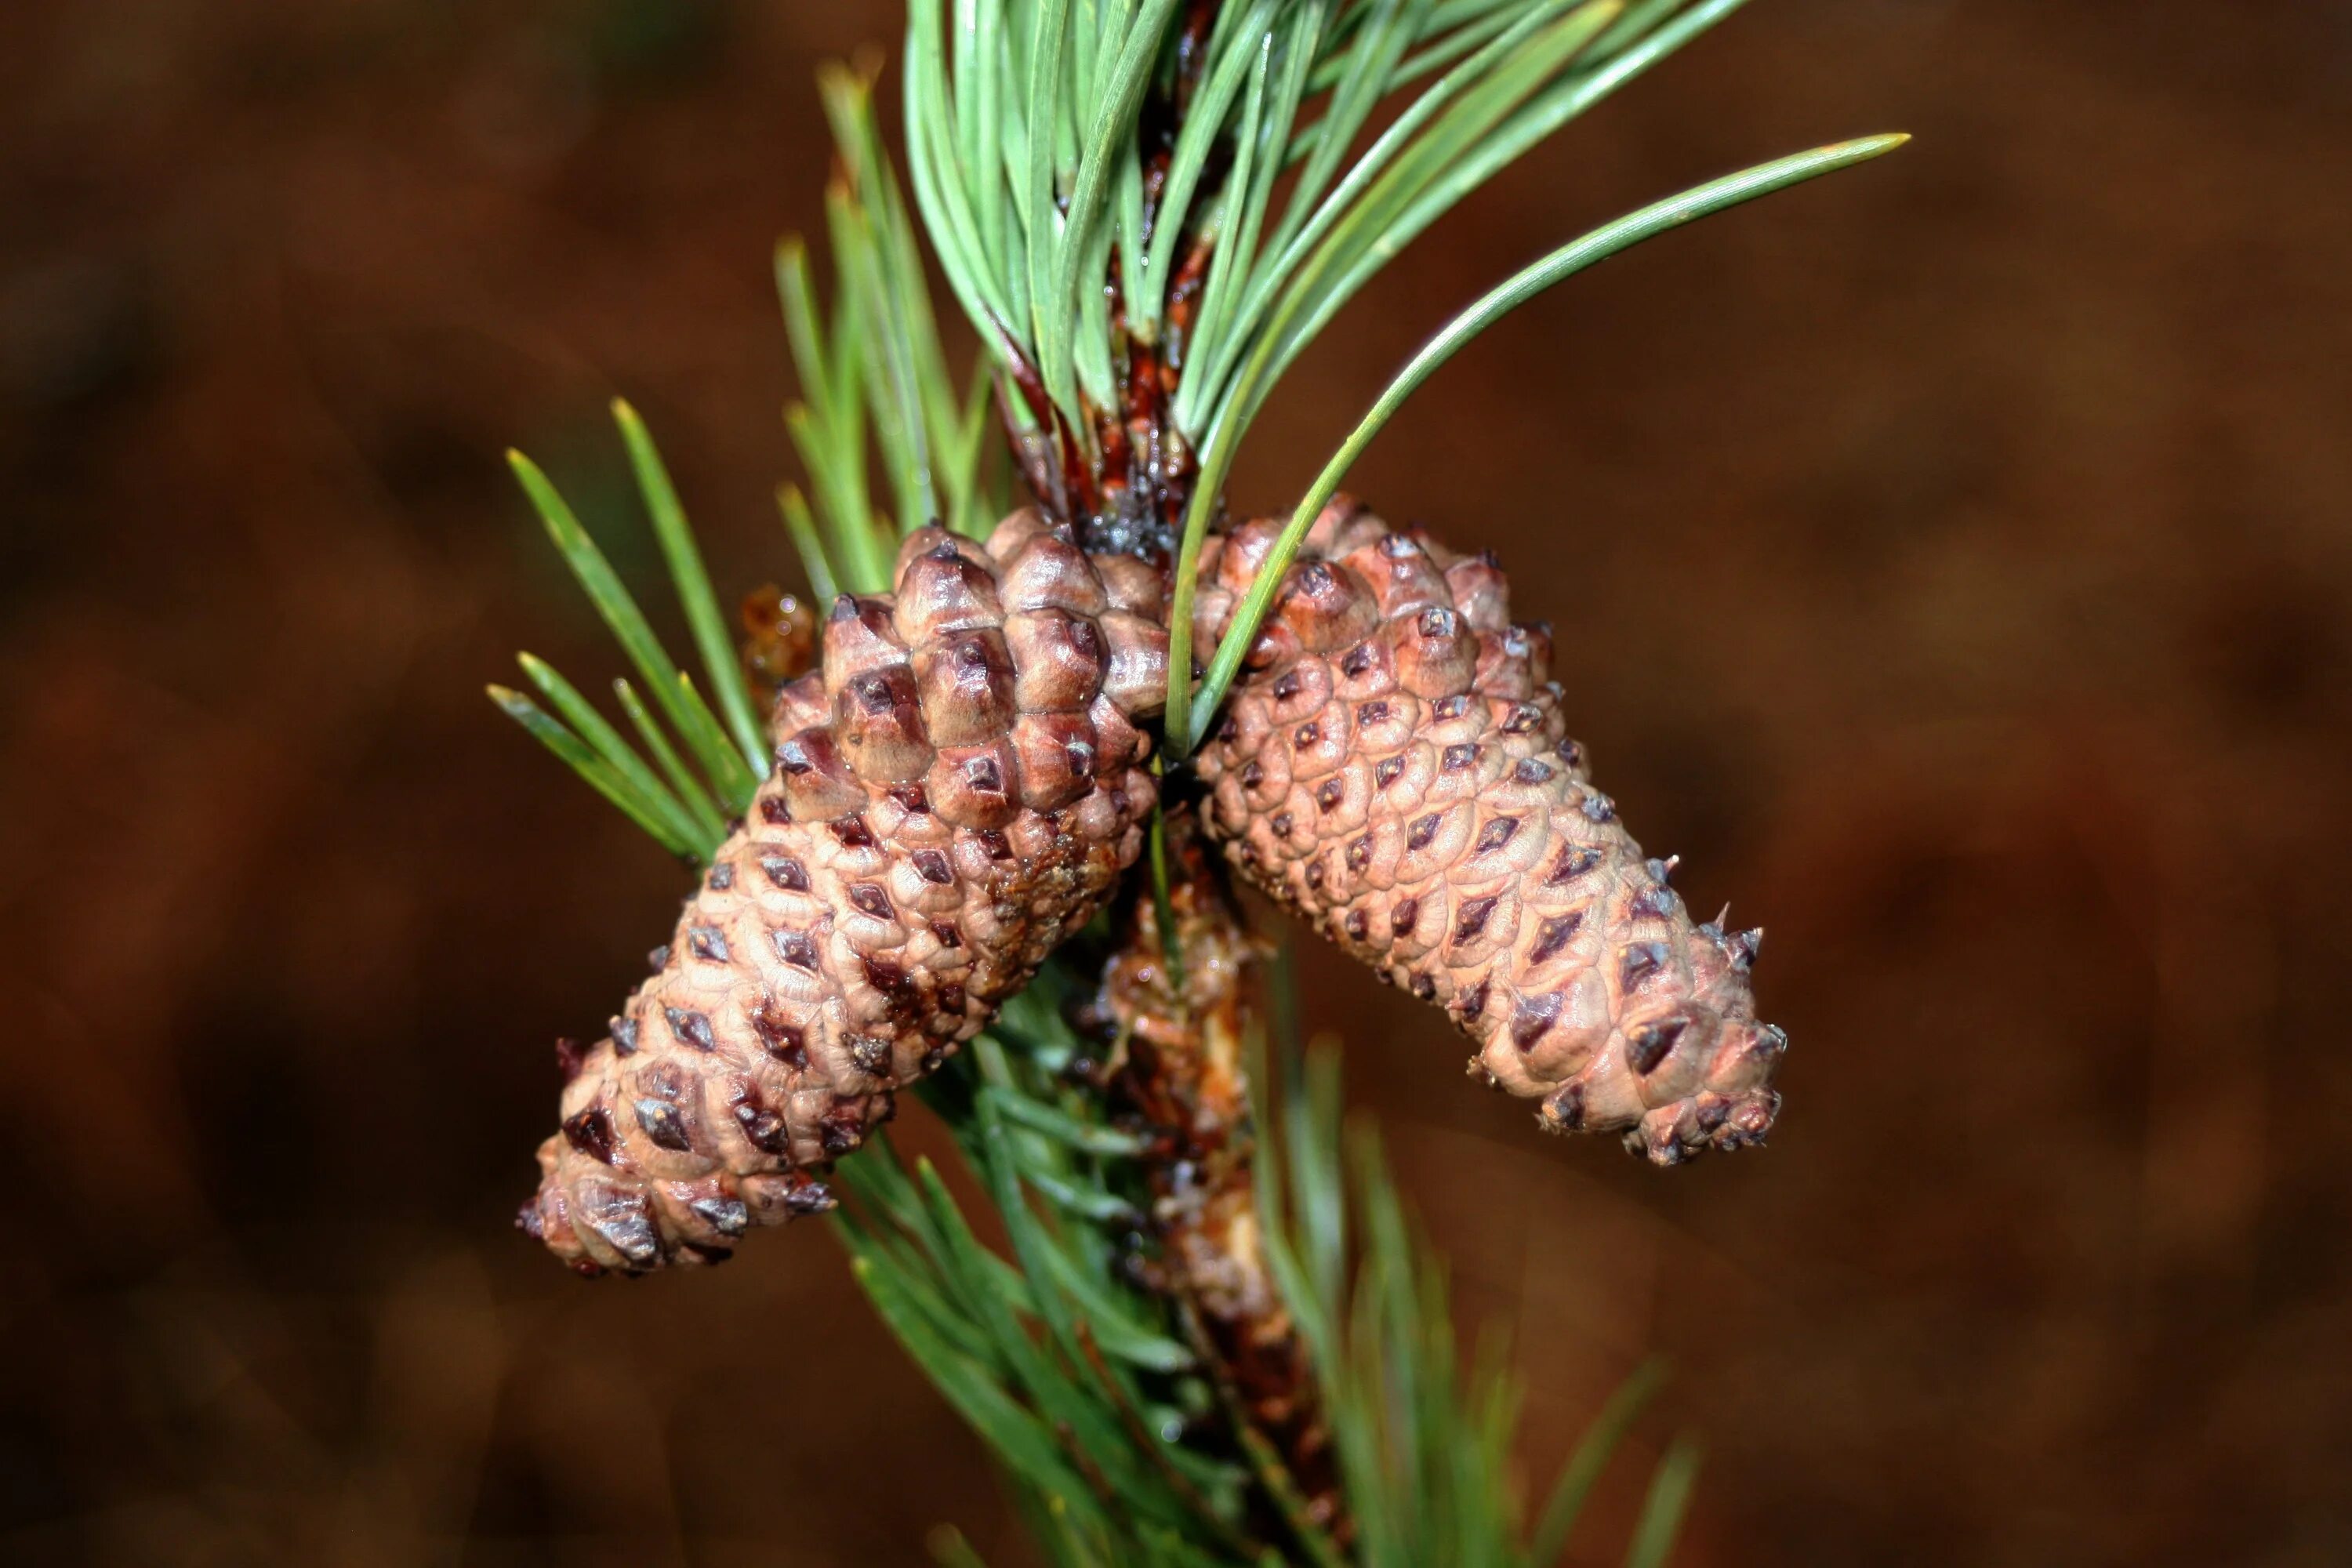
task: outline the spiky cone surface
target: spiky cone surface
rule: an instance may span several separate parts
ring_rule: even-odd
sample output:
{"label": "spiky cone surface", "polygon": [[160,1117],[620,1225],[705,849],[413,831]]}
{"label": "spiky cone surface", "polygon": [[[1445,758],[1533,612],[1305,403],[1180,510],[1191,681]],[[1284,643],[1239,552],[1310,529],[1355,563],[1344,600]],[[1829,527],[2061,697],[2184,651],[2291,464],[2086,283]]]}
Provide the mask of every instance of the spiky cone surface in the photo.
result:
{"label": "spiky cone surface", "polygon": [[1176,957],[1172,964],[1155,899],[1137,887],[1087,1022],[1115,1047],[1115,1100],[1150,1128],[1149,1170],[1164,1284],[1192,1314],[1246,1420],[1281,1453],[1310,1519],[1338,1542],[1349,1536],[1332,1447],[1302,1341],[1266,1267],[1254,1184],[1255,1142],[1245,1064],[1245,1029],[1259,952],[1192,814],[1172,806],[1166,818]]}
{"label": "spiky cone surface", "polygon": [[[1344,498],[1321,514],[1290,569],[1218,727],[1196,763],[1213,795],[1206,822],[1243,876],[1398,985],[1442,1008],[1479,1047],[1469,1069],[1516,1096],[1540,1100],[1539,1121],[1550,1131],[1622,1131],[1628,1148],[1663,1164],[1762,1140],[1780,1103],[1770,1085],[1787,1037],[1756,1019],[1748,970],[1761,935],[1695,921],[1666,881],[1675,862],[1648,859],[1590,777],[1583,750],[1565,733],[1547,625],[1512,623],[1505,578],[1491,555],[1455,555],[1417,527],[1398,531]],[[1212,647],[1270,552],[1281,525],[1260,519],[1211,542],[1203,557],[1195,634]]]}
{"label": "spiky cone surface", "polygon": [[568,1053],[559,1131],[541,1147],[541,1184],[519,1222],[583,1272],[720,1261],[748,1229],[833,1206],[822,1173],[893,1114],[895,1096],[973,1036],[1067,933],[1091,917],[1137,856],[1156,795],[1140,724],[1162,705],[1166,666],[1163,590],[1158,573],[1134,560],[1088,557],[1034,511],[1002,522],[983,546],[929,527],[904,542],[891,595],[838,600],[823,629],[821,668],[782,688],[773,715],[776,763],[746,817],[724,841],[645,981],[593,1047]]}

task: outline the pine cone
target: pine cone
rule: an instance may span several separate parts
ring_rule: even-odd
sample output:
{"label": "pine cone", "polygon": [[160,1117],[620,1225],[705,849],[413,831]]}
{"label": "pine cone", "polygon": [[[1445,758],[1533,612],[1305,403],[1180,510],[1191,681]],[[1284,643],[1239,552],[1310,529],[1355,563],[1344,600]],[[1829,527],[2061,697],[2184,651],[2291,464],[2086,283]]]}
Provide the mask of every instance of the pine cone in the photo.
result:
{"label": "pine cone", "polygon": [[1350,1536],[1332,1445],[1303,1342],[1271,1275],[1264,1252],[1254,1182],[1255,1144],[1244,1058],[1248,994],[1258,952],[1189,811],[1172,807],[1166,817],[1181,984],[1171,972],[1154,898],[1138,888],[1093,1008],[1102,1032],[1124,1047],[1111,1084],[1118,1101],[1146,1121],[1154,1137],[1146,1157],[1167,1286],[1192,1311],[1250,1425],[1275,1445],[1297,1486],[1309,1518],[1343,1544]]}
{"label": "pine cone", "polygon": [[933,1069],[1024,984],[1062,937],[1091,917],[1137,854],[1156,793],[1139,722],[1158,712],[1165,694],[1163,583],[1139,560],[1088,556],[1033,510],[1000,523],[984,548],[932,526],[909,536],[898,554],[896,595],[839,599],[824,628],[822,668],[785,686],[775,707],[776,767],[724,844],[645,982],[593,1048],[560,1048],[567,1076],[561,1131],[541,1147],[541,1186],[518,1223],[584,1273],[721,1260],[747,1229],[833,1205],[820,1173],[893,1114],[895,1091]]}
{"label": "pine cone", "polygon": [[[1761,935],[1695,923],[1666,881],[1674,861],[1647,860],[1589,777],[1583,751],[1564,734],[1559,684],[1549,681],[1549,628],[1509,622],[1505,579],[1491,555],[1454,556],[1416,526],[1400,532],[1344,499],[1325,510],[1292,568],[1197,770],[1214,795],[1207,824],[1245,878],[1412,994],[1440,1005],[1480,1047],[1470,1069],[1518,1097],[1541,1099],[1540,1122],[1553,1131],[1624,1130],[1626,1147],[1663,1164],[1762,1140],[1780,1105],[1769,1085],[1787,1036],[1755,1018],[1748,971]],[[1195,634],[1211,647],[1272,548],[1281,525],[1260,519],[1212,542],[1203,558]]]}

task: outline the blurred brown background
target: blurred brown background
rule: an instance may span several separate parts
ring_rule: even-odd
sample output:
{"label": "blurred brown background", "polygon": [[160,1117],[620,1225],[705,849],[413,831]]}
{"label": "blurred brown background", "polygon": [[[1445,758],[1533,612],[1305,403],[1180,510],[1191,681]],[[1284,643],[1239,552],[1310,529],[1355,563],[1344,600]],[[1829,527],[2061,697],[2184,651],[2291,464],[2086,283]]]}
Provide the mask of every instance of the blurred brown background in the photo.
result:
{"label": "blurred brown background", "polygon": [[[1682,1563],[2336,1563],[2352,1560],[2352,1183],[2341,1149],[2352,1068],[2340,1005],[2352,947],[2352,8],[2328,0],[1764,0],[1515,171],[1356,308],[1271,411],[1235,490],[1244,505],[1282,502],[1444,310],[1551,242],[1699,177],[1835,136],[1901,127],[1920,139],[1898,157],[1669,237],[1543,299],[1444,373],[1354,476],[1360,494],[1503,552],[1528,611],[1556,617],[1576,722],[1652,851],[1682,851],[1690,901],[1769,925],[1762,991],[1796,1041],[1772,1149],[1661,1175],[1600,1144],[1539,1142],[1521,1107],[1472,1091],[1444,1026],[1318,950],[1307,955],[1314,1015],[1349,1038],[1352,1093],[1376,1109],[1475,1315],[1519,1325],[1533,1462],[1548,1471],[1615,1378],[1654,1347],[1681,1372],[1643,1446],[1690,1426],[1711,1450]],[[501,470],[509,441],[544,460],[619,553],[649,567],[603,405],[625,391],[652,420],[731,587],[789,572],[767,491],[792,466],[775,413],[792,387],[765,268],[772,238],[816,219],[826,163],[812,68],[900,25],[896,5],[791,0],[23,0],[0,11],[0,909],[6,1005],[0,1559],[110,1563],[900,1563],[942,1518],[1020,1560],[980,1452],[866,1314],[823,1226],[768,1237],[716,1276],[584,1287],[507,1229],[554,1099],[547,1041],[601,1020],[670,918],[677,871],[483,702],[520,645],[585,678],[613,659]],[[1610,1562],[1633,1492],[1630,1470],[1579,1549]]]}

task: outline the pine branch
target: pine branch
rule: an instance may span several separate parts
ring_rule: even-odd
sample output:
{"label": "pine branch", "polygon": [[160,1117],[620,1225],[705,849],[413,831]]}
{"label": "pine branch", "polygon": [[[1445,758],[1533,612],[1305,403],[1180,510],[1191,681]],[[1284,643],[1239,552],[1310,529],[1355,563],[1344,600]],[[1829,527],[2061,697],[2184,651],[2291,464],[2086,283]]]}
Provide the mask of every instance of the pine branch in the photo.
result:
{"label": "pine branch", "polygon": [[[1004,510],[999,472],[983,458],[992,403],[1036,500],[1093,551],[1138,553],[1172,576],[1168,754],[1181,759],[1232,683],[1298,542],[1354,458],[1419,384],[1471,338],[1535,293],[1655,233],[1895,146],[1883,137],[1763,165],[1612,223],[1527,268],[1463,313],[1405,367],[1311,488],[1193,693],[1190,612],[1200,551],[1249,423],[1300,353],[1396,252],[1525,150],[1737,7],[1723,0],[912,0],[908,34],[907,157],[914,202],[901,195],[872,114],[873,71],[831,70],[821,84],[840,153],[826,204],[835,268],[828,308],[798,240],[778,247],[775,279],[803,393],[785,418],[807,480],[777,492],[783,524],[818,595],[887,593],[899,536],[935,520],[977,537]],[[885,1136],[840,1162],[838,1233],[878,1314],[990,1448],[1053,1562],[1549,1564],[1657,1380],[1646,1368],[1610,1404],[1525,1533],[1508,1459],[1517,1393],[1493,1345],[1465,1364],[1440,1265],[1410,1223],[1370,1129],[1342,1126],[1336,1050],[1299,1048],[1278,981],[1263,1005],[1241,981],[1254,951],[1181,816],[1154,822],[1151,881],[1137,887],[1107,981],[1066,952],[918,1091],[951,1131],[1011,1247],[993,1252],[929,1163],[904,1166]],[[518,479],[640,681],[614,683],[634,742],[550,667],[523,662],[553,713],[499,686],[496,702],[671,854],[707,860],[769,765],[765,712],[810,646],[774,589],[751,600],[751,649],[739,656],[678,497],[643,421],[623,403],[614,414],[711,698],[675,661],[549,478],[516,454]],[[1655,1473],[1629,1562],[1661,1563],[1692,1486],[1697,1450],[1677,1442]],[[982,349],[968,380],[951,376],[930,307],[915,216]],[[1067,1018],[1088,997],[1108,1037],[1088,1040]],[[978,1561],[950,1531],[934,1543],[941,1563]]]}
{"label": "pine branch", "polygon": [[[1267,1031],[1238,980],[1252,950],[1184,826],[1173,828],[1173,885],[1137,892],[1129,937],[1097,1006],[1121,1050],[1106,1069],[1064,1017],[1091,984],[1075,958],[1059,959],[972,1048],[922,1086],[981,1180],[1014,1248],[1010,1260],[986,1248],[934,1169],[903,1166],[886,1138],[839,1164],[834,1176],[849,1199],[836,1223],[859,1282],[902,1345],[993,1452],[1054,1562],[1197,1567],[1235,1562],[1543,1563],[1515,1545],[1517,1508],[1508,1478],[1509,1384],[1491,1362],[1465,1378],[1454,1359],[1443,1281],[1367,1137],[1344,1159],[1335,1053],[1300,1058],[1292,1033],[1280,1031],[1286,1093],[1278,1140],[1260,1141],[1251,1125],[1276,1125],[1249,1053]],[[558,676],[531,663],[594,746],[509,693],[530,726],[592,784],[633,806],[656,839],[673,848],[686,833],[660,805],[660,779]],[[1613,1404],[1566,1469],[1532,1544],[1554,1552],[1654,1378]],[[1653,1562],[1688,1492],[1689,1464],[1678,1448],[1656,1482],[1637,1544]],[[628,714],[681,787],[698,782],[623,683]],[[1128,1246],[1146,1213],[1157,1215],[1154,1258],[1137,1260]],[[942,1561],[971,1561],[968,1542],[942,1536]],[[618,608],[608,615],[628,647],[639,624]],[[583,577],[617,605],[626,595],[591,569]]]}
{"label": "pine branch", "polygon": [[[857,1279],[904,1348],[991,1448],[1054,1562],[1197,1567],[1233,1563],[1548,1563],[1514,1546],[1517,1510],[1508,1479],[1509,1384],[1493,1363],[1465,1377],[1454,1357],[1443,1285],[1368,1138],[1345,1160],[1334,1053],[1302,1058],[1285,1030],[1285,1137],[1261,1142],[1252,1125],[1276,1125],[1247,1060],[1265,1025],[1239,981],[1253,951],[1184,823],[1172,827],[1171,885],[1137,891],[1129,935],[1096,1005],[1119,1049],[1107,1068],[1065,1018],[1094,985],[1076,956],[1056,961],[972,1049],[924,1084],[1014,1244],[1010,1260],[985,1247],[935,1170],[903,1165],[885,1138],[835,1170],[849,1202],[835,1217]],[[507,693],[519,716],[593,785],[625,803],[665,847],[689,837],[677,814],[698,780],[625,682],[622,700],[676,793],[559,676],[532,660],[526,666],[594,744]],[[1655,1378],[1650,1373],[1609,1409],[1566,1469],[1532,1544],[1554,1551]],[[1687,1494],[1689,1464],[1679,1448],[1660,1474],[1637,1545],[1654,1556]],[[1150,1259],[1136,1258],[1129,1242],[1148,1213],[1157,1239]],[[591,567],[582,574],[610,605],[634,603]],[[607,613],[629,647],[640,624],[618,607]],[[969,1544],[943,1535],[943,1561],[971,1561]]]}

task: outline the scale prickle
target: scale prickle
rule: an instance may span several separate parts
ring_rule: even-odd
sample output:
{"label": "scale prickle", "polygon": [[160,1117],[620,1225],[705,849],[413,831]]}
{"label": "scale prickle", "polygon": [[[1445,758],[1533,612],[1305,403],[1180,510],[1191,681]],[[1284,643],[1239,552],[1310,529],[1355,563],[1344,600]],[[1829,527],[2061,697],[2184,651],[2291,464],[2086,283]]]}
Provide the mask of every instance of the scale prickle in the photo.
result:
{"label": "scale prickle", "polygon": [[[1761,1141],[1780,1106],[1770,1082],[1787,1043],[1783,1031],[1756,1020],[1748,973],[1762,934],[1695,921],[1668,882],[1675,861],[1647,858],[1590,777],[1585,753],[1565,732],[1546,625],[1511,622],[1505,578],[1491,555],[1455,555],[1417,527],[1396,531],[1350,500],[1327,507],[1307,535],[1197,766],[1213,797],[1204,820],[1243,876],[1401,987],[1441,1007],[1479,1047],[1470,1070],[1514,1095],[1540,1100],[1539,1121],[1552,1131],[1622,1131],[1627,1147],[1660,1163]],[[1281,524],[1260,519],[1209,542],[1194,624],[1202,647],[1213,647],[1275,546]]]}
{"label": "scale prickle", "polygon": [[893,1114],[897,1091],[930,1071],[981,1028],[1068,934],[1094,914],[1137,857],[1157,794],[1142,725],[1160,710],[1167,679],[1162,577],[1139,560],[1089,556],[1034,510],[1003,521],[982,545],[932,526],[909,534],[898,555],[895,595],[839,598],[822,629],[821,668],[782,687],[774,709],[775,766],[718,851],[646,979],[593,1047],[564,1047],[561,1130],[541,1147],[541,1184],[519,1223],[584,1273],[721,1260],[751,1228],[834,1206],[824,1171]]}

